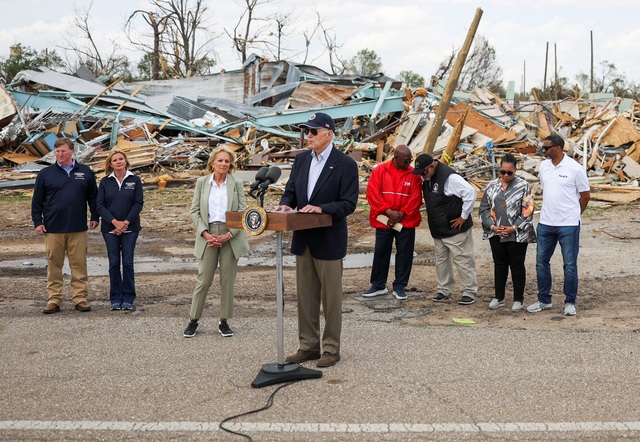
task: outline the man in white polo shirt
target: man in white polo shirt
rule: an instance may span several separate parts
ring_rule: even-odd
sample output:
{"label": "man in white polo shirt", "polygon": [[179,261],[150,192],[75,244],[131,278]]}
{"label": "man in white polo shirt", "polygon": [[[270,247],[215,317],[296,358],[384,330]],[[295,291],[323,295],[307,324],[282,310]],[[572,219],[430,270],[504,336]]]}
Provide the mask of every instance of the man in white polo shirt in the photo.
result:
{"label": "man in white polo shirt", "polygon": [[536,262],[538,293],[538,301],[528,307],[527,311],[532,313],[553,308],[550,291],[552,283],[550,260],[558,243],[560,244],[564,266],[564,290],[565,298],[564,315],[571,316],[576,314],[576,302],[578,283],[577,259],[579,250],[580,218],[590,199],[590,189],[586,173],[582,166],[563,152],[564,141],[561,136],[554,134],[545,138],[542,149],[547,159],[540,164],[539,178],[543,191],[543,203],[537,231],[538,236]]}

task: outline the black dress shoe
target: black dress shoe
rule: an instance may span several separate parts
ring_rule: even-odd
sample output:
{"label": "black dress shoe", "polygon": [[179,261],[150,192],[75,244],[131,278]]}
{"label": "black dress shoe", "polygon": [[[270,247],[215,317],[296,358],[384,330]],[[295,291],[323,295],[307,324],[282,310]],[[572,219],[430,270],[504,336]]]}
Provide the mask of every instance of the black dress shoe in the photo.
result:
{"label": "black dress shoe", "polygon": [[53,303],[48,303],[46,307],[42,310],[43,314],[52,314],[56,313],[60,311],[60,307],[57,304]]}

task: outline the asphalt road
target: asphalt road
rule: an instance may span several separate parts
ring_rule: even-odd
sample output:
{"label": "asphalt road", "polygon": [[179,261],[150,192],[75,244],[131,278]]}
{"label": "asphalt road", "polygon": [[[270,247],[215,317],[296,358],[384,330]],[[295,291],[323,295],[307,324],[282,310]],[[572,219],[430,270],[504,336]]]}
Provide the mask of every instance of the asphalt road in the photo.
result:
{"label": "asphalt road", "polygon": [[[446,327],[416,327],[396,322],[365,309],[344,314],[342,359],[336,366],[322,370],[323,378],[301,381],[278,390],[269,409],[232,420],[226,426],[262,441],[479,440],[599,440],[640,439],[640,411],[638,335],[630,333],[507,330],[458,325]],[[73,311],[68,302],[57,315],[28,314],[18,318],[3,318],[0,327],[0,440],[244,440],[218,428],[225,418],[263,407],[279,385],[257,388],[250,387],[263,364],[276,361],[276,317],[238,318],[230,321],[236,336],[225,339],[218,334],[215,320],[204,317],[195,339],[182,338],[185,320],[153,316],[150,310],[131,313],[115,312],[108,316]],[[285,318],[285,355],[297,349],[295,318]],[[302,365],[315,369],[313,361]]]}

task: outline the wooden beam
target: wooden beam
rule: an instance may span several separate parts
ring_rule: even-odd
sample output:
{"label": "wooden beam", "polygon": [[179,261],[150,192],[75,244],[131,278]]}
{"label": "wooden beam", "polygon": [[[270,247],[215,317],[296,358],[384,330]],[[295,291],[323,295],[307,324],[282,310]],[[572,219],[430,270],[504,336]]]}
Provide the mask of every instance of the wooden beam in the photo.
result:
{"label": "wooden beam", "polygon": [[467,117],[472,107],[470,104],[467,108],[462,117],[457,122],[453,132],[450,137],[449,141],[443,153],[441,158],[442,162],[448,165],[451,165],[453,161],[453,154],[456,150],[459,143],[460,139],[465,123]]}
{"label": "wooden beam", "polygon": [[481,8],[477,8],[474,18],[468,32],[464,43],[462,47],[459,51],[454,65],[446,86],[444,90],[430,131],[423,149],[423,153],[432,154],[438,137],[442,128],[447,111],[457,85],[458,80],[470,49],[483,12]]}

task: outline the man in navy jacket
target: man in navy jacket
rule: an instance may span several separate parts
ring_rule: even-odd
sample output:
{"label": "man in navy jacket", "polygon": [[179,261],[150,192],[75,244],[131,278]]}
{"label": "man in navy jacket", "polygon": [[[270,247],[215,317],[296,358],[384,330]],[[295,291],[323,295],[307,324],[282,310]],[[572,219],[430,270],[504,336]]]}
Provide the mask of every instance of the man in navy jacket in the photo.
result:
{"label": "man in navy jacket", "polygon": [[80,164],[73,159],[74,145],[70,139],[60,138],[54,144],[56,163],[41,170],[37,177],[33,194],[31,211],[36,233],[44,237],[47,257],[47,284],[48,302],[43,311],[44,315],[58,312],[63,301],[63,284],[62,269],[66,253],[71,271],[71,281],[72,297],[76,310],[84,312],[90,311],[91,307],[87,301],[88,289],[87,263],[86,259],[87,247],[87,204],[91,212],[90,229],[96,229],[99,218],[96,207],[97,197],[97,187],[94,175],[88,166]]}
{"label": "man in navy jacket", "polygon": [[[340,361],[340,343],[342,319],[342,261],[347,251],[347,226],[346,217],[355,211],[359,187],[357,165],[353,159],[334,148],[332,141],[336,127],[331,117],[324,113],[316,113],[302,126],[307,135],[310,149],[297,155],[280,204],[274,210],[283,211],[296,209],[305,213],[326,213],[332,216],[332,226],[294,231],[292,239],[291,252],[296,255],[296,271],[298,307],[299,351],[286,358],[286,362],[299,363],[318,358],[317,367],[329,367]],[[325,325],[322,340],[320,340],[320,305],[324,313]]]}

